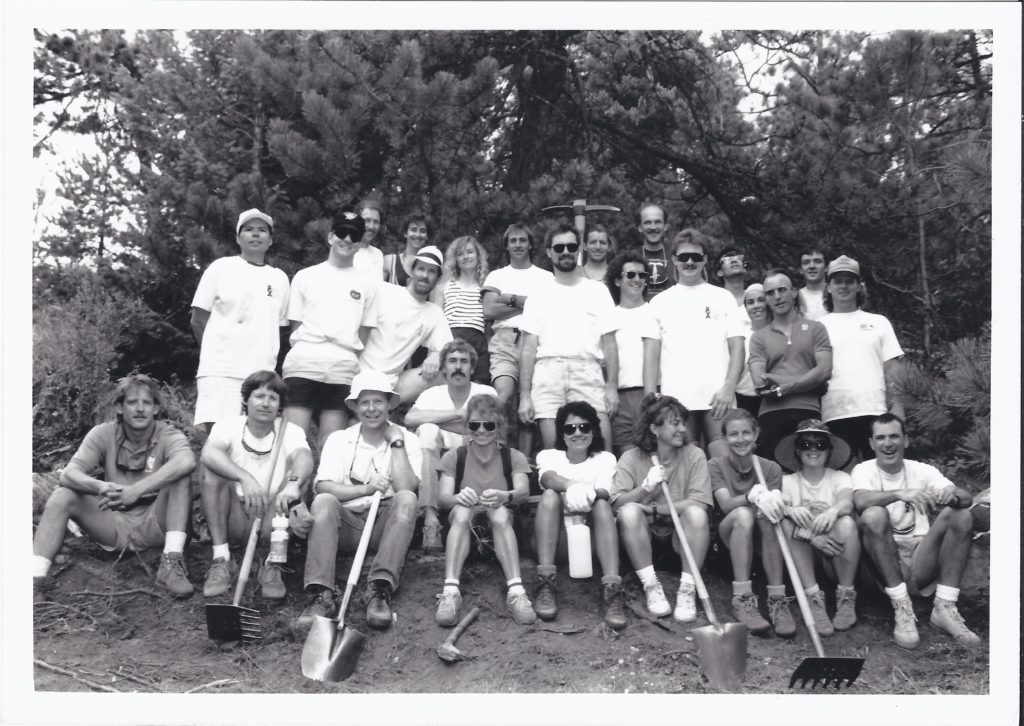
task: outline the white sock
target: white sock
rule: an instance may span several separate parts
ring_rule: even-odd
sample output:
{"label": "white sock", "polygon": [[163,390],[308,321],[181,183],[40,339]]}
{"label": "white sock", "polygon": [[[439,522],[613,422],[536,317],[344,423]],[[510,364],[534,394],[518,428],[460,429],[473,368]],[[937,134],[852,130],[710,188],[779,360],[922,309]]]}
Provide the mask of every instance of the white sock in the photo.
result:
{"label": "white sock", "polygon": [[459,579],[451,578],[446,578],[444,584],[443,590],[445,594],[458,594],[460,591],[459,584]]}
{"label": "white sock", "polygon": [[643,586],[646,586],[654,584],[658,582],[653,565],[651,565],[636,571],[639,578]]}
{"label": "white sock", "polygon": [[803,589],[805,593],[808,597],[812,597],[820,591],[819,587],[816,583],[811,586]]}
{"label": "white sock", "polygon": [[695,581],[692,575],[686,572],[682,572],[680,576],[679,590],[695,590]]}
{"label": "white sock", "polygon": [[936,601],[940,600],[951,603],[957,603],[959,592],[960,592],[959,588],[952,587],[940,584],[936,585],[935,598]]}
{"label": "white sock", "polygon": [[510,596],[518,594],[521,594],[525,592],[524,588],[520,581],[518,584],[510,584],[508,588],[508,595]]}
{"label": "white sock", "polygon": [[767,585],[767,594],[770,599],[783,599],[786,595],[786,590],[785,585]]}
{"label": "white sock", "polygon": [[733,581],[732,584],[733,596],[739,596],[752,594],[752,582],[748,580],[746,581]]}
{"label": "white sock", "polygon": [[212,549],[213,551],[213,559],[230,559],[230,550],[228,544],[226,543],[219,545],[213,545]]}
{"label": "white sock", "polygon": [[187,535],[184,531],[168,531],[165,535],[165,540],[164,553],[183,553]]}
{"label": "white sock", "polygon": [[42,556],[37,555],[33,555],[33,578],[41,578],[47,575],[52,564],[51,560]]}
{"label": "white sock", "polygon": [[909,595],[906,584],[905,582],[901,582],[897,587],[885,587],[884,591],[893,601],[906,599]]}

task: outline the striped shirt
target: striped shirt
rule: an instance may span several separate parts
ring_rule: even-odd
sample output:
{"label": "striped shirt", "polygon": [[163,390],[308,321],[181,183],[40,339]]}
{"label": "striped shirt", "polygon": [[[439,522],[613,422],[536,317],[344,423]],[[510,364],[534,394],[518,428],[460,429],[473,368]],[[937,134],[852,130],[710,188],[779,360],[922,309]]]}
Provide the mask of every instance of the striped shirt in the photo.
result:
{"label": "striped shirt", "polygon": [[484,321],[482,300],[481,296],[482,292],[480,287],[476,285],[469,287],[465,286],[457,279],[451,279],[444,290],[444,298],[443,311],[448,323],[451,328],[470,328],[484,333]]}

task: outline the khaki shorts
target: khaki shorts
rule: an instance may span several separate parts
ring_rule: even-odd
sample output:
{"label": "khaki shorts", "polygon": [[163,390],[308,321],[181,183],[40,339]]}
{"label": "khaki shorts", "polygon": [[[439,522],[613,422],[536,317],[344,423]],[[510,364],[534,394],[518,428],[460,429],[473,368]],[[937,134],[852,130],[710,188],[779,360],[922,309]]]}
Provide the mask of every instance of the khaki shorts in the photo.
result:
{"label": "khaki shorts", "polygon": [[598,413],[608,413],[605,397],[603,373],[599,362],[580,358],[557,358],[553,357],[536,360],[533,378],[533,384],[531,396],[536,419],[554,419],[559,408],[569,401],[584,401],[593,406]]}
{"label": "khaki shorts", "polygon": [[207,423],[214,423],[221,420],[240,415],[242,410],[241,387],[244,379],[240,378],[213,376],[202,376],[197,379],[197,397],[194,424],[198,426]]}
{"label": "khaki shorts", "polygon": [[611,428],[614,445],[625,450],[636,445],[636,434],[635,430],[636,422],[639,416],[640,406],[644,394],[642,388],[632,388],[628,389],[619,389],[619,406],[618,410],[611,420]]}
{"label": "khaki shorts", "polygon": [[135,551],[141,551],[149,548],[164,545],[165,533],[160,524],[157,514],[156,501],[146,506],[138,506],[128,511],[112,511],[117,539],[116,544],[112,546],[100,546],[107,551],[122,551],[128,549]]}
{"label": "khaki shorts", "polygon": [[490,378],[492,382],[502,376],[507,376],[518,382],[519,374],[519,350],[520,335],[518,329],[512,328],[495,328],[488,344]]}

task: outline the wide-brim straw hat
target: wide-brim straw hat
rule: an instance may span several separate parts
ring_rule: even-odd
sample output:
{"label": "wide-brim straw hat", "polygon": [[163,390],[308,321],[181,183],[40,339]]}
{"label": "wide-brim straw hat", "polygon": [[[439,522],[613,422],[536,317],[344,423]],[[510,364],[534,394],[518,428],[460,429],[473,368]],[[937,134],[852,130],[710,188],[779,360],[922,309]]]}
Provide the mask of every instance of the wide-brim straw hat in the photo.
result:
{"label": "wide-brim straw hat", "polygon": [[782,438],[776,446],[774,452],[776,462],[789,471],[796,472],[802,468],[795,447],[796,439],[802,434],[817,434],[827,436],[831,442],[832,448],[825,467],[838,470],[845,466],[850,460],[852,453],[848,444],[841,438],[832,433],[826,424],[818,419],[805,419],[799,423],[795,432]]}

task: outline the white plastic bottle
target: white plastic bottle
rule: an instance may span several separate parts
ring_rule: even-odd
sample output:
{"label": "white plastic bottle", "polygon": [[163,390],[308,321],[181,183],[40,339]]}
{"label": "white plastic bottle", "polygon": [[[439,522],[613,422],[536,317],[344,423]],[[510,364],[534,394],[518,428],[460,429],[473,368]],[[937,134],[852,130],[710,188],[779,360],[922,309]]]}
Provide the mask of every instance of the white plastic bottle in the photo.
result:
{"label": "white plastic bottle", "polygon": [[569,570],[571,578],[582,579],[590,578],[593,574],[590,529],[586,523],[583,515],[564,516],[564,523],[566,528],[569,560]]}
{"label": "white plastic bottle", "polygon": [[272,518],[272,527],[270,549],[267,562],[285,563],[287,561],[288,533],[288,527],[289,521],[287,516],[279,515]]}

